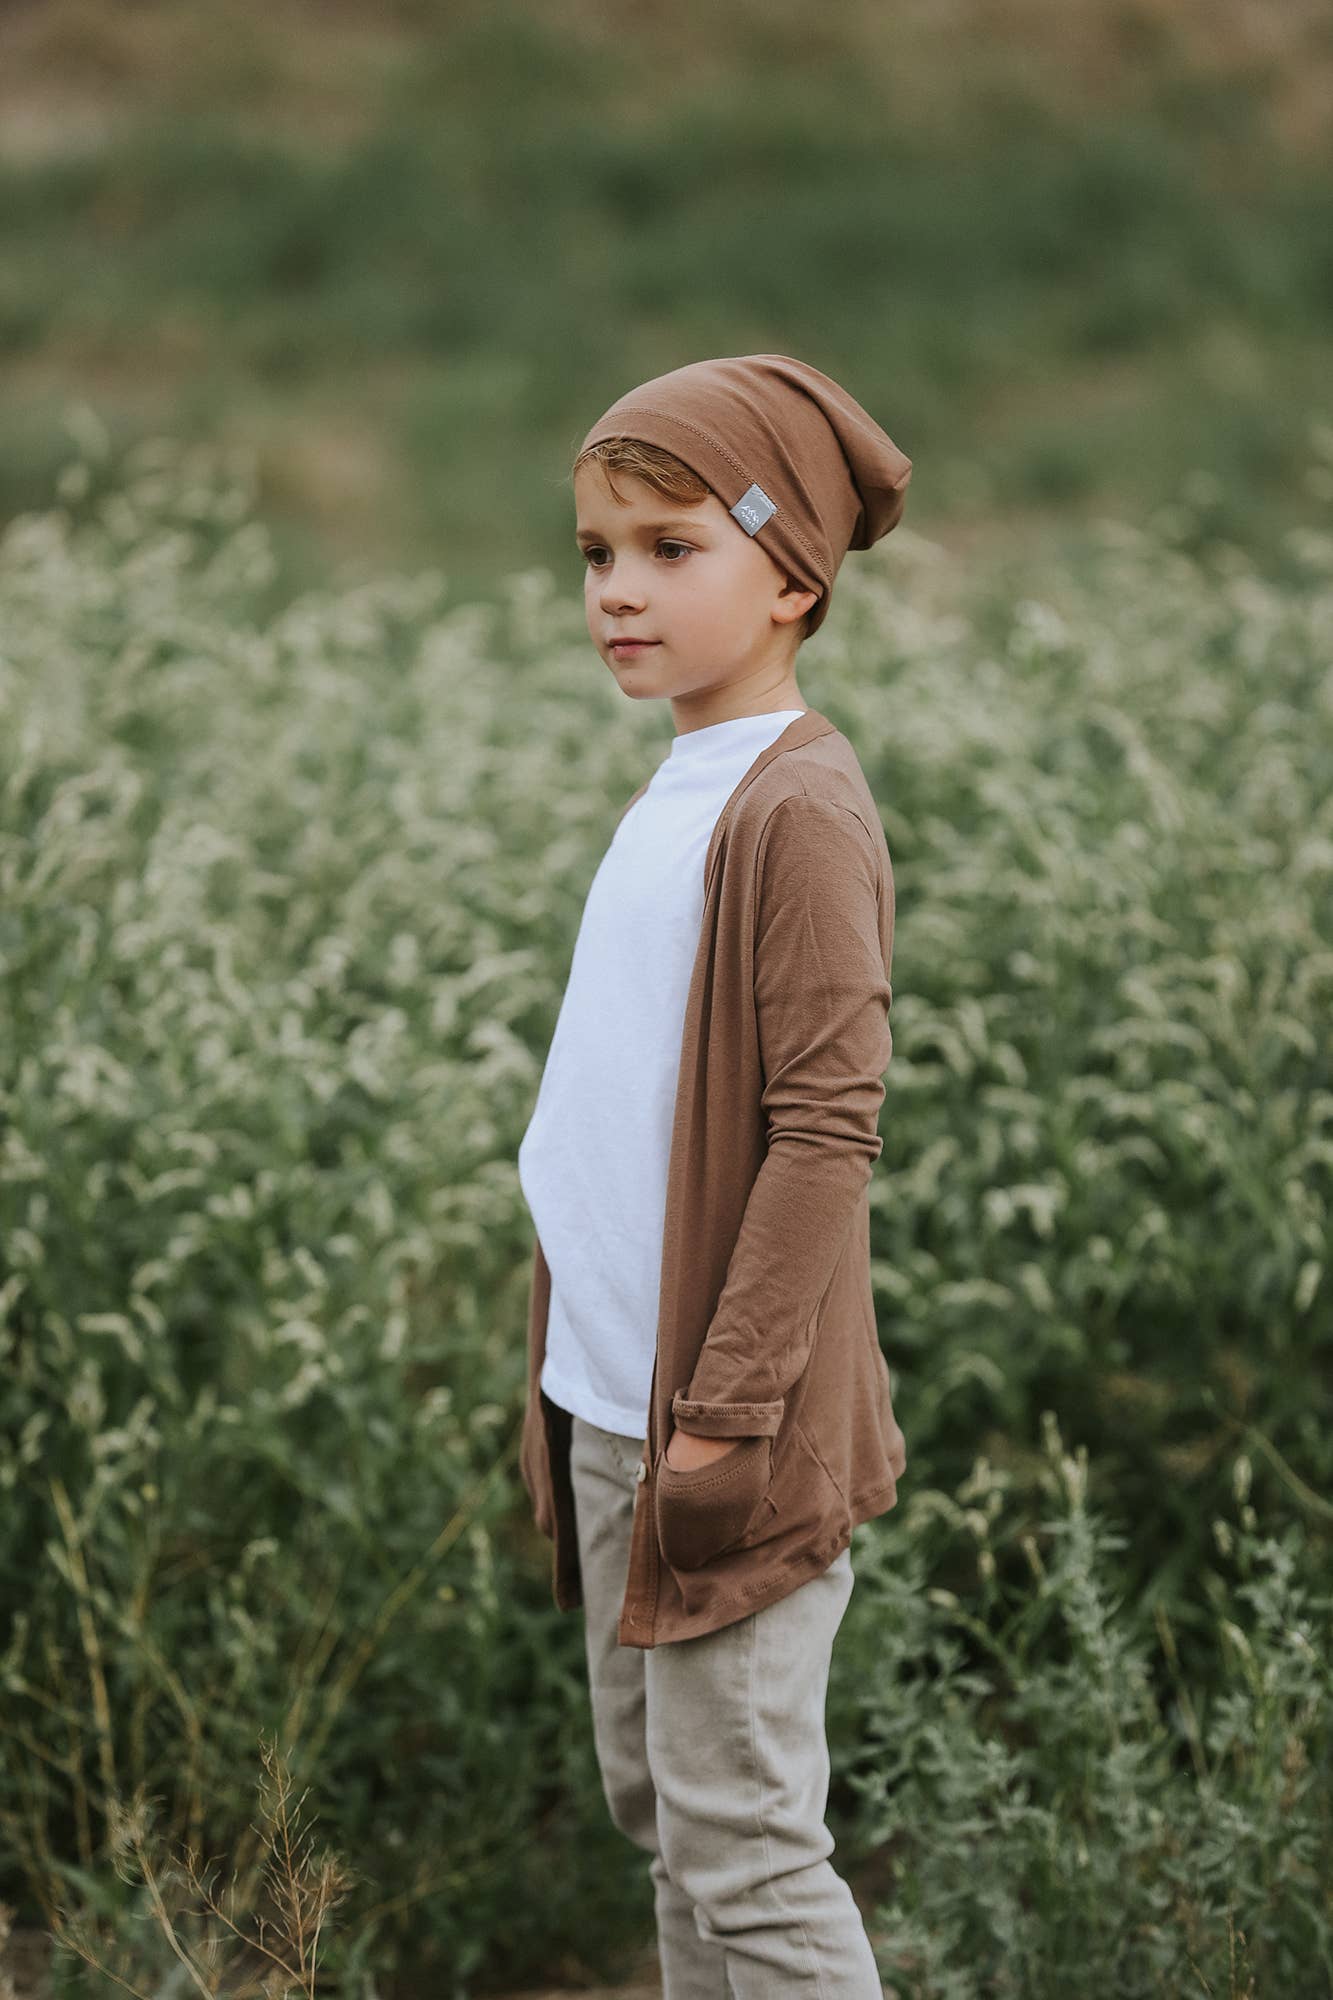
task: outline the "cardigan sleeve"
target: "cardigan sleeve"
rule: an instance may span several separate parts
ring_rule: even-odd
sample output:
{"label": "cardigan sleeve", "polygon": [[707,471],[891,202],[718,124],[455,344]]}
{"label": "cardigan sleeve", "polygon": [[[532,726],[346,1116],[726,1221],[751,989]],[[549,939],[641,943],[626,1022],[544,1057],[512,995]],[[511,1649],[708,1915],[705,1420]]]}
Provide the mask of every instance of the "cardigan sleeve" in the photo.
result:
{"label": "cardigan sleeve", "polygon": [[750,1192],[722,1289],[688,1387],[672,1398],[676,1427],[698,1436],[733,1437],[777,1432],[788,1393],[808,1361],[817,1314],[882,1146],[877,1127],[892,1043],[888,1017],[893,993],[879,924],[881,860],[866,828],[848,808],[801,793],[774,807],[758,851],[754,946],[754,994],[768,1147]]}

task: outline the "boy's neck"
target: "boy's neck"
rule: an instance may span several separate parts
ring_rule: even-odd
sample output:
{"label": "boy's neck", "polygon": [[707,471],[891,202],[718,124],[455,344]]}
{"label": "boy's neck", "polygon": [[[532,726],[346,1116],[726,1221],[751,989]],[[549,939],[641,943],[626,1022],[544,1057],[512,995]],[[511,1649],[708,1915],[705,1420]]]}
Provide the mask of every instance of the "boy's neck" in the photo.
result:
{"label": "boy's neck", "polygon": [[722,689],[703,697],[672,701],[674,733],[680,735],[722,722],[794,710],[805,711],[808,707],[795,683],[788,683],[778,689],[747,695],[744,690]]}

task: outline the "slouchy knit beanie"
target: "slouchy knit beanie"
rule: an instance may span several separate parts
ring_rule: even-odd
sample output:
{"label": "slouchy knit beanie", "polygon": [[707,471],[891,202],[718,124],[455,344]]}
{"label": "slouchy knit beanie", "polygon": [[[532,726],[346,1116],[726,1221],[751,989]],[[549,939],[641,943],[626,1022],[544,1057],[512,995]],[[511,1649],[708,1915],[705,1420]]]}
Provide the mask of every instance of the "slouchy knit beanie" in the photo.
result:
{"label": "slouchy knit beanie", "polygon": [[655,377],[620,397],[589,430],[580,448],[622,435],[667,449],[706,481],[745,532],[753,536],[789,576],[820,595],[808,615],[807,637],[827,615],[833,583],[847,550],[868,548],[897,525],[903,511],[912,462],[858,403],[832,379],[807,363],[784,355],[758,354],[699,361]]}

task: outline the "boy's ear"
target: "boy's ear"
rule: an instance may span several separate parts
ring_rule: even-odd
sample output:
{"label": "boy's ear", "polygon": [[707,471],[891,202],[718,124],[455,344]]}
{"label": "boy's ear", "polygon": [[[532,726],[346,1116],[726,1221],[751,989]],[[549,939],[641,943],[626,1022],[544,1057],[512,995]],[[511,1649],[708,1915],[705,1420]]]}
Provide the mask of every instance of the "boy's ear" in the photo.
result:
{"label": "boy's ear", "polygon": [[819,593],[798,584],[788,576],[781,594],[775,615],[780,623],[793,623],[805,616],[817,602]]}

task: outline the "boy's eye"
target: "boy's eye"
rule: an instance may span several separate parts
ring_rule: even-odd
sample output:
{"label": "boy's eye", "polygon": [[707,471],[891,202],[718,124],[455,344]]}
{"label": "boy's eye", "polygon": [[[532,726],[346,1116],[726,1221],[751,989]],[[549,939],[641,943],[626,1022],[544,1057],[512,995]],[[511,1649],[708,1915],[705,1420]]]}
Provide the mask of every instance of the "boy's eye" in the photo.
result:
{"label": "boy's eye", "polygon": [[[602,566],[601,559],[607,553],[602,545],[586,545],[581,552],[587,565],[594,567]],[[687,556],[691,551],[690,546],[681,542],[662,538],[657,545],[658,550],[675,550]],[[680,557],[671,558],[669,566],[674,566]]]}

